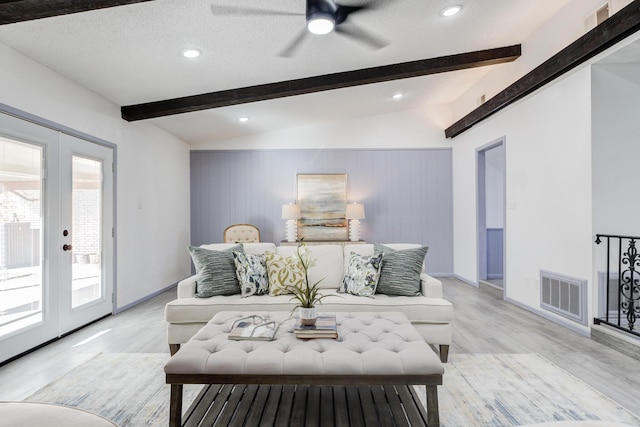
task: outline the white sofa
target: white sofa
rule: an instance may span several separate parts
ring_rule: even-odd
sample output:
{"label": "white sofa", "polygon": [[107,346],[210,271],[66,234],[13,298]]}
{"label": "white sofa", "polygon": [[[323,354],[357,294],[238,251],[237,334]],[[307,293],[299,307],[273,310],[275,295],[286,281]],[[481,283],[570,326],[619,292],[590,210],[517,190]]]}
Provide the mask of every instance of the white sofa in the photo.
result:
{"label": "white sofa", "polygon": [[[378,293],[372,298],[337,292],[344,271],[344,267],[352,251],[361,255],[373,255],[374,244],[357,244],[335,245],[329,244],[308,247],[315,264],[309,269],[309,282],[314,283],[322,279],[319,286],[323,295],[328,295],[317,309],[321,312],[386,311],[399,311],[404,313],[421,334],[427,343],[439,349],[441,361],[446,362],[452,335],[453,308],[451,303],[443,298],[441,282],[423,272],[421,276],[421,296],[392,296]],[[191,276],[179,282],[177,289],[177,299],[168,303],[165,308],[165,318],[168,323],[168,341],[172,355],[176,352],[181,344],[185,343],[217,313],[223,311],[291,311],[296,304],[291,299],[291,295],[254,295],[242,298],[240,294],[228,296],[215,296],[207,298],[195,298],[197,276]],[[260,254],[269,251],[285,256],[291,256],[296,252],[296,246],[276,246],[272,243],[243,243],[245,253]],[[230,243],[201,245],[204,249],[225,250],[235,245]],[[398,250],[421,247],[416,244],[385,244],[390,248]]]}

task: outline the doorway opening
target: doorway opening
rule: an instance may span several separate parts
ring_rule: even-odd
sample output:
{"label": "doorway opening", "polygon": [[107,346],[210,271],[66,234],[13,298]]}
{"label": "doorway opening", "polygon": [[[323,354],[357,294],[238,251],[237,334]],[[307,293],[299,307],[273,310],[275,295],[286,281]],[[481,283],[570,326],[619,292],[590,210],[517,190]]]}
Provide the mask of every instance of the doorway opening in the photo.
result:
{"label": "doorway opening", "polygon": [[114,258],[114,148],[89,139],[71,135],[0,111],[0,364],[114,312]]}
{"label": "doorway opening", "polygon": [[505,197],[506,189],[505,170],[506,166],[505,147],[505,139],[501,138],[476,150],[477,169],[477,184],[478,262],[478,279],[480,283],[502,291],[504,296],[505,284],[505,273],[504,269],[506,253],[505,248]]}

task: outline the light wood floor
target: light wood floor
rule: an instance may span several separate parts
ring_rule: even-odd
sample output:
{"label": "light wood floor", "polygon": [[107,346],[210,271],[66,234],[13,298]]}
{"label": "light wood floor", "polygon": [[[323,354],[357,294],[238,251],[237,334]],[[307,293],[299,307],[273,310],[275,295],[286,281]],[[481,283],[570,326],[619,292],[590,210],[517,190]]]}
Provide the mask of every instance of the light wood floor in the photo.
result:
{"label": "light wood floor", "polygon": [[[587,338],[511,304],[505,303],[497,292],[474,288],[455,279],[443,278],[445,297],[453,303],[455,312],[453,344],[450,353],[537,353],[574,375],[628,409],[640,416],[640,362]],[[175,291],[168,291],[144,303],[117,315],[109,317],[0,368],[0,400],[22,400],[50,382],[62,376],[97,353],[168,353],[163,316],[164,305],[175,297]],[[92,340],[80,345],[83,341],[100,334]]]}

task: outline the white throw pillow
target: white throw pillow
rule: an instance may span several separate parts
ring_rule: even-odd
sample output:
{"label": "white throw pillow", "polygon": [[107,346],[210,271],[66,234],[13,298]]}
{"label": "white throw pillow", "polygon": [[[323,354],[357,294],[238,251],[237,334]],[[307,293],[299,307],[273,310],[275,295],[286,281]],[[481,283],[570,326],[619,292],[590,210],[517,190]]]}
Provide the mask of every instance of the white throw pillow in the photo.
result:
{"label": "white throw pillow", "polygon": [[380,275],[384,254],[382,253],[372,256],[364,256],[351,252],[349,262],[345,270],[343,279],[341,283],[340,292],[347,292],[354,295],[370,297],[373,298],[376,290]]}

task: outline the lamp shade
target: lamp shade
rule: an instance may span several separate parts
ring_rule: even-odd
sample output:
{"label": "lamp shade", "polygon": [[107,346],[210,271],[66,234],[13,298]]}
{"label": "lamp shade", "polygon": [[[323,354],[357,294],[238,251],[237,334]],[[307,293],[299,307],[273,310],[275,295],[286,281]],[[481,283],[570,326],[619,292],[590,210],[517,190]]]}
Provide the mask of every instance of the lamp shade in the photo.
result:
{"label": "lamp shade", "polygon": [[365,218],[364,205],[362,204],[355,203],[347,205],[346,210],[346,218],[349,219],[355,219],[359,220]]}
{"label": "lamp shade", "polygon": [[291,204],[288,204],[282,205],[282,211],[281,218],[284,219],[288,220],[293,219],[299,219],[300,217],[300,210],[299,205],[289,203]]}

